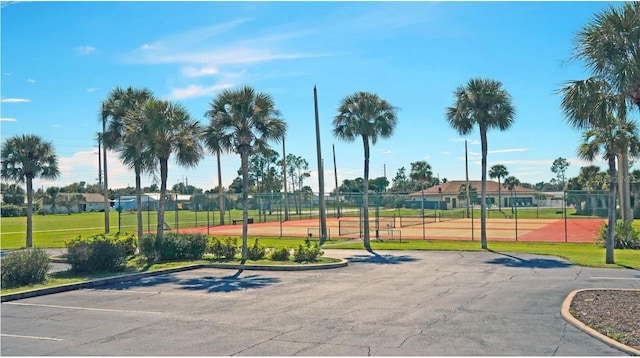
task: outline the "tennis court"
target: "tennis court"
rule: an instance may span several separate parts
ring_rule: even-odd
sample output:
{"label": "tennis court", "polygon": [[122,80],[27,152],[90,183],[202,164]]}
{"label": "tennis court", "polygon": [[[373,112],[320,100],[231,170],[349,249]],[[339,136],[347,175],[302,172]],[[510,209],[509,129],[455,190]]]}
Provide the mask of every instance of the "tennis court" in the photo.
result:
{"label": "tennis court", "polygon": [[[487,239],[497,241],[556,242],[593,243],[597,235],[598,230],[605,221],[604,219],[502,219],[488,218],[487,223]],[[370,222],[370,235],[372,239],[384,239],[390,236],[406,239],[467,240],[480,240],[480,219],[459,219],[442,221],[425,218],[424,224],[417,222],[410,226],[399,227],[397,222],[388,218],[382,218],[377,223],[373,218]],[[320,223],[318,219],[281,222],[253,223],[248,225],[248,233],[252,236],[301,237],[318,235]],[[363,225],[357,218],[327,218],[328,237],[356,238],[361,237]],[[226,225],[224,226],[190,228],[180,229],[180,232],[195,232],[213,235],[242,235],[242,225]]]}

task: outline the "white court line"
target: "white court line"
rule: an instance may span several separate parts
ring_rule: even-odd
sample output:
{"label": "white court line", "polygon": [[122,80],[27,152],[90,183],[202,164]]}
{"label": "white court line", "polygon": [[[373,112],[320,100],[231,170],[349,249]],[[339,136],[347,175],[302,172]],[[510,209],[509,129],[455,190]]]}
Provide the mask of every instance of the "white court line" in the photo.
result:
{"label": "white court line", "polygon": [[592,279],[597,279],[614,280],[640,280],[640,278],[630,278],[612,277],[589,277]]}
{"label": "white court line", "polygon": [[22,303],[8,302],[3,304],[11,305],[30,306],[38,307],[57,308],[67,309],[84,310],[92,311],[113,312],[134,313],[157,314],[162,314],[162,312],[146,311],[119,310],[115,309],[108,309],[92,308],[82,307],[68,306],[48,305],[40,304]]}
{"label": "white court line", "polygon": [[34,339],[40,340],[59,341],[63,341],[63,339],[50,337],[46,337],[30,336],[22,335],[4,334],[0,334],[0,336],[5,337],[21,338]]}

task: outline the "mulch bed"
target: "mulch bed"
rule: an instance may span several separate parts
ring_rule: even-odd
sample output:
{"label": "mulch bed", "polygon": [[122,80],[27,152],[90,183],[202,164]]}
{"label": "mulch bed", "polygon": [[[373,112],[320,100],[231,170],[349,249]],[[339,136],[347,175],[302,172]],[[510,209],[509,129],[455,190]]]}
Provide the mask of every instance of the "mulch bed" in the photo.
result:
{"label": "mulch bed", "polygon": [[595,330],[619,342],[639,350],[640,348],[640,290],[629,291],[621,290],[606,290],[591,290],[578,292],[575,296],[570,306],[570,312],[574,317]]}

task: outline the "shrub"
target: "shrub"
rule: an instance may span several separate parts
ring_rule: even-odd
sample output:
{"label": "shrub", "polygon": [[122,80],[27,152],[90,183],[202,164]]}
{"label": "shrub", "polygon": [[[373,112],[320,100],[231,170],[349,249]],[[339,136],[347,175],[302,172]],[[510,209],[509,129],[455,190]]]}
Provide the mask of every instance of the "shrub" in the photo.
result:
{"label": "shrub", "polygon": [[280,247],[275,249],[274,249],[272,253],[271,254],[271,260],[278,261],[288,261],[290,257],[290,252],[288,248],[284,247]]}
{"label": "shrub", "polygon": [[46,274],[50,270],[51,266],[48,255],[44,250],[38,249],[27,249],[10,253],[0,260],[1,282],[3,287],[30,285],[44,282],[46,278]]}
{"label": "shrub", "polygon": [[144,235],[140,242],[140,246],[141,254],[145,256],[149,262],[159,261],[178,260],[184,259],[188,260],[197,259],[201,259],[206,251],[207,245],[207,236],[200,234],[190,234],[168,233],[161,239],[154,235]]}
{"label": "shrub", "polygon": [[260,260],[264,258],[266,253],[266,249],[259,244],[259,240],[256,238],[254,242],[253,246],[249,247],[248,250],[247,258],[251,260]]}
{"label": "shrub", "polygon": [[2,203],[0,210],[3,218],[4,217],[13,217],[26,216],[26,208],[19,206],[11,204],[8,204]]}
{"label": "shrub", "polygon": [[76,238],[66,242],[67,250],[67,259],[72,271],[79,272],[123,271],[125,267],[127,255],[124,249],[125,245],[118,242],[119,240],[114,237],[107,237],[104,233],[87,238],[83,238],[80,235]]}
{"label": "shrub", "polygon": [[[614,229],[614,249],[640,249],[640,233],[632,226],[632,222],[618,220]],[[600,228],[595,243],[604,247],[606,242],[608,223],[605,222]]]}
{"label": "shrub", "polygon": [[294,262],[316,262],[318,257],[323,255],[324,253],[320,248],[317,243],[311,245],[309,238],[307,238],[304,245],[299,245],[298,248],[294,249]]}
{"label": "shrub", "polygon": [[135,255],[138,247],[138,241],[135,234],[127,233],[122,234],[118,232],[114,235],[117,245],[121,247],[124,252],[126,256],[131,256]]}
{"label": "shrub", "polygon": [[219,260],[224,258],[226,260],[232,260],[234,259],[238,249],[237,246],[237,238],[233,238],[229,237],[224,240],[218,237],[214,237],[209,244],[209,252],[213,254],[215,258]]}
{"label": "shrub", "polygon": [[156,245],[156,236],[152,234],[146,234],[141,237],[139,242],[140,248],[140,254],[146,257],[148,262],[154,262],[159,260],[159,249]]}

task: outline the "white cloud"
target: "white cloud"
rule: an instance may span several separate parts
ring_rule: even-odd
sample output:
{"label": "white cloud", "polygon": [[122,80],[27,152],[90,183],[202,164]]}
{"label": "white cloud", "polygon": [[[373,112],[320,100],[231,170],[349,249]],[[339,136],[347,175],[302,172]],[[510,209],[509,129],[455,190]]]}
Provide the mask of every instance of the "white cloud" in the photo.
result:
{"label": "white cloud", "polygon": [[88,55],[96,51],[97,49],[94,47],[90,46],[86,45],[88,46],[80,46],[75,48],[76,55],[77,54],[83,56]]}
{"label": "white cloud", "polygon": [[216,75],[220,72],[219,71],[218,69],[214,67],[206,67],[198,68],[190,67],[186,67],[182,69],[182,74],[185,76],[190,78],[197,77]]}
{"label": "white cloud", "polygon": [[13,75],[13,72],[8,72],[4,73],[4,75],[9,76]]}
{"label": "white cloud", "polygon": [[36,83],[36,80],[32,79],[28,78],[30,79],[27,79],[27,82],[32,83]]}
{"label": "white cloud", "polygon": [[442,151],[444,152],[441,152],[441,154],[448,156],[450,155],[450,152],[446,151]]}
{"label": "white cloud", "polygon": [[0,121],[11,122],[15,122],[18,120],[14,118],[0,118]]}
{"label": "white cloud", "polygon": [[86,92],[91,93],[96,91],[97,89],[98,91],[98,88],[92,87],[93,88],[88,88],[87,87]]}
{"label": "white cloud", "polygon": [[[266,62],[276,60],[315,57],[319,55],[283,51],[280,49],[287,39],[301,36],[302,32],[292,32],[269,34],[261,34],[257,37],[250,34],[245,36],[243,32],[237,28],[251,19],[237,19],[215,25],[196,28],[191,30],[166,36],[152,43],[147,43],[124,55],[121,59],[124,63],[145,64],[199,64],[208,69],[218,69],[221,65]],[[198,70],[190,72],[198,73]]]}
{"label": "white cloud", "polygon": [[205,87],[197,85],[190,85],[185,88],[174,88],[168,96],[171,99],[178,100],[197,97],[207,96],[224,89],[233,87],[233,84],[216,84],[216,85]]}
{"label": "white cloud", "polygon": [[382,151],[382,154],[389,155],[393,154],[393,151],[389,150],[384,150],[386,151]]}
{"label": "white cloud", "polygon": [[515,148],[511,149],[507,149],[493,150],[488,151],[489,154],[509,153],[516,152],[525,152],[529,150],[528,148]]}
{"label": "white cloud", "polygon": [[3,103],[27,103],[32,101],[30,99],[18,98],[2,98],[0,101]]}

